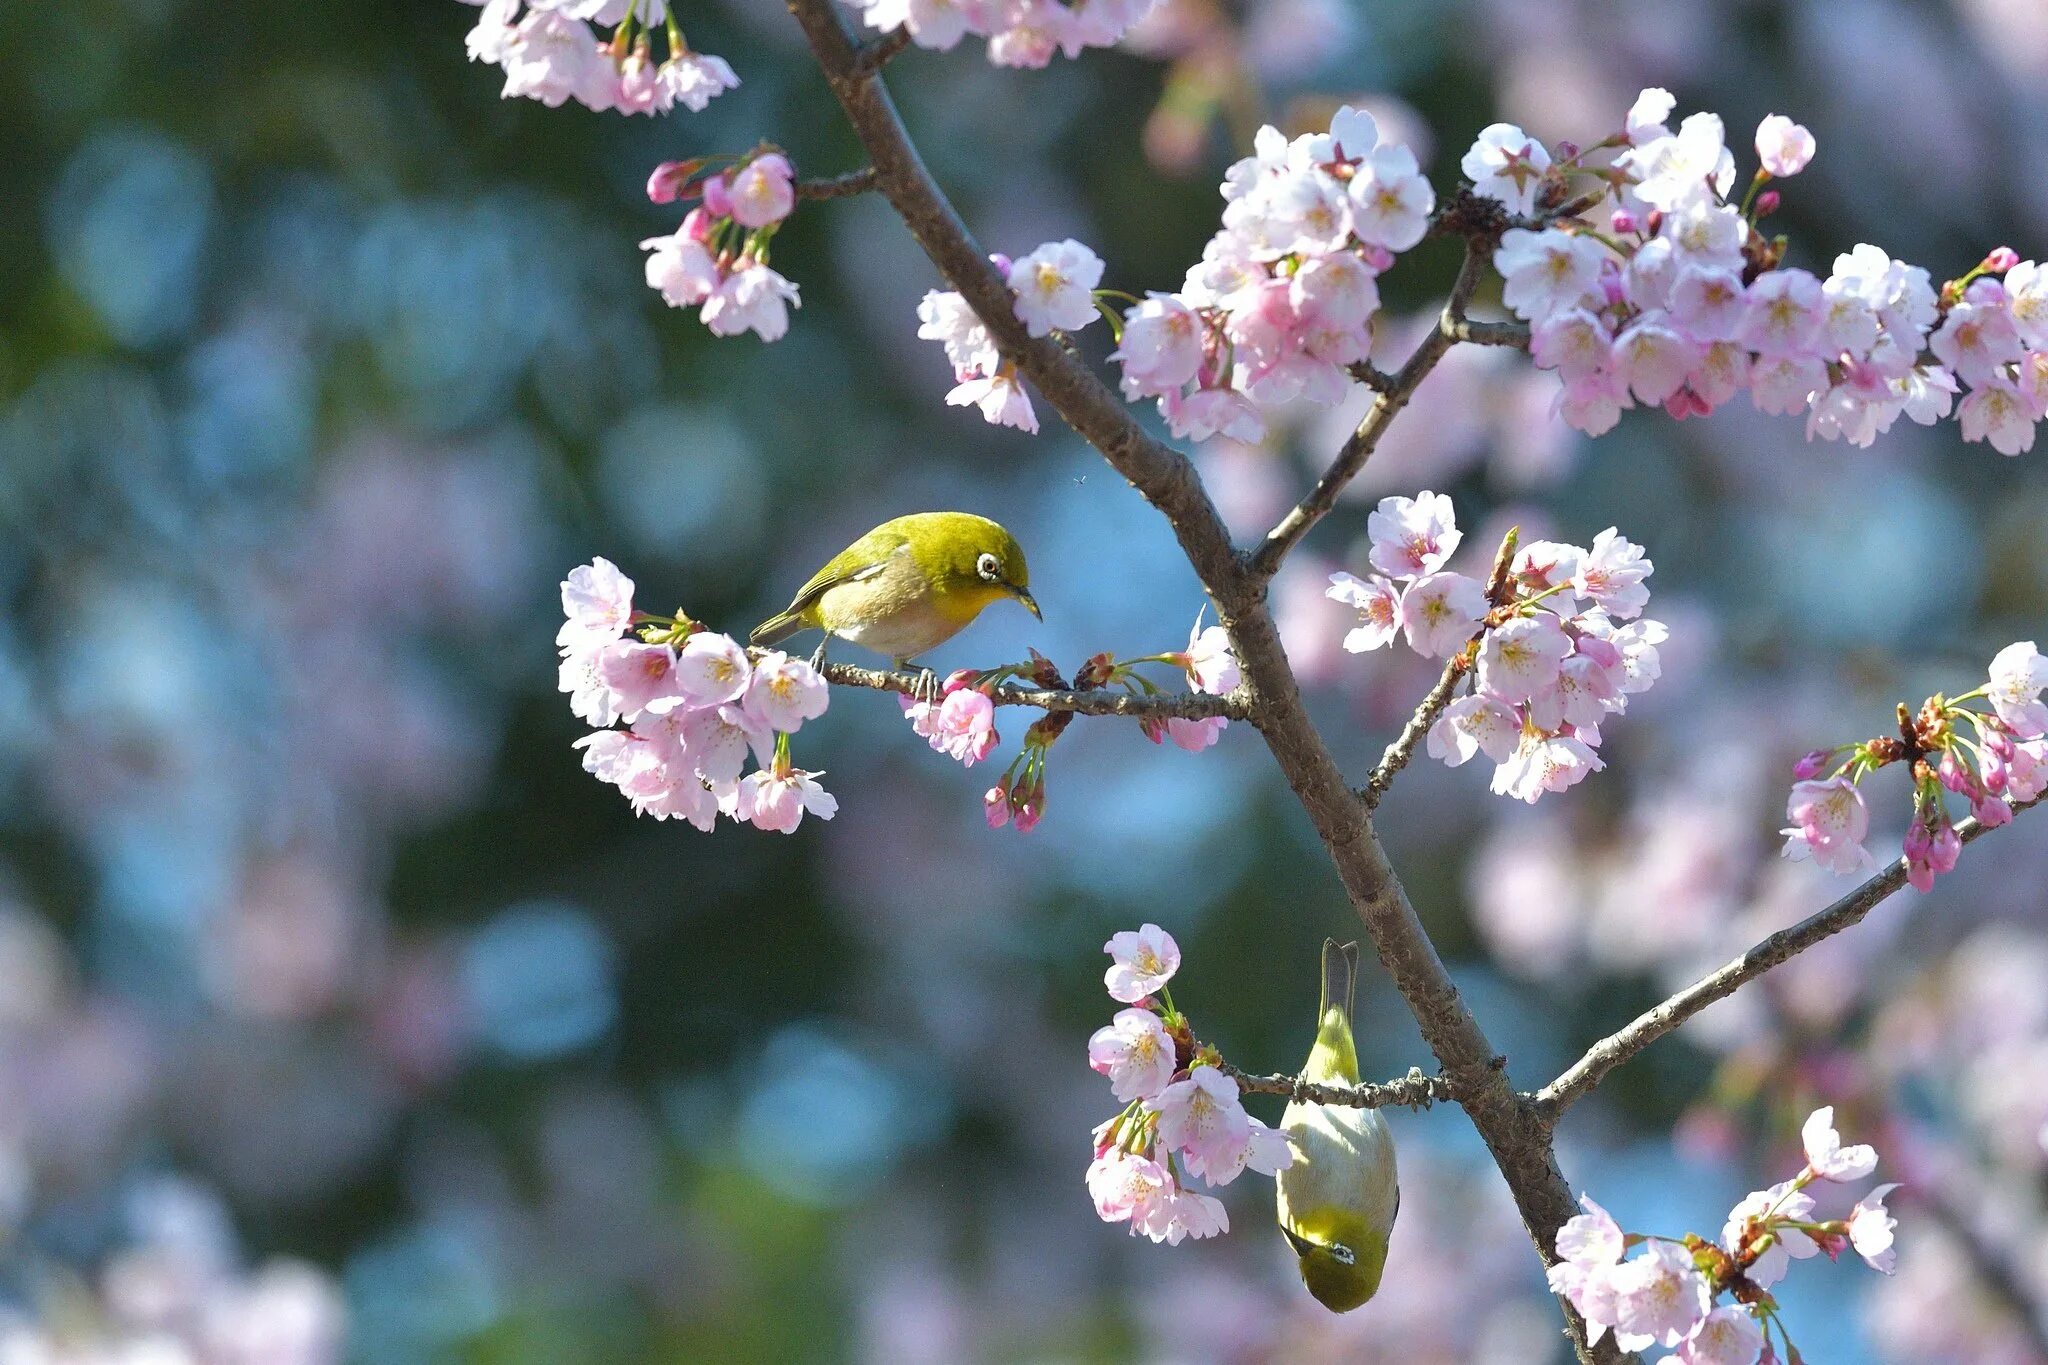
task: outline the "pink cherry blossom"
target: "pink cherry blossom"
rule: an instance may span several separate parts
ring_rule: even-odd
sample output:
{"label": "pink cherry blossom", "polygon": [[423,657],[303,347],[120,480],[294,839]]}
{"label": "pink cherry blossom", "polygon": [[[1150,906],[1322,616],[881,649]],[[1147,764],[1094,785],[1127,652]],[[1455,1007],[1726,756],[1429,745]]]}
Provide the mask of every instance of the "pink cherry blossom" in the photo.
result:
{"label": "pink cherry blossom", "polygon": [[1546,735],[1524,731],[1515,752],[1498,766],[1490,787],[1495,794],[1509,796],[1533,805],[1544,793],[1565,791],[1590,773],[1603,770],[1606,765],[1589,743],[1574,735]]}
{"label": "pink cherry blossom", "polygon": [[1400,631],[1400,598],[1398,589],[1386,578],[1376,575],[1365,581],[1345,572],[1332,573],[1325,596],[1358,610],[1362,623],[1346,634],[1343,641],[1343,649],[1355,653],[1367,652],[1390,644]]}
{"label": "pink cherry blossom", "polygon": [[756,259],[743,255],[703,304],[701,320],[715,336],[734,336],[752,330],[764,341],[779,340],[788,330],[787,308],[800,305],[798,286]]}
{"label": "pink cherry blossom", "polygon": [[1560,312],[1576,308],[1593,296],[1605,254],[1597,241],[1552,227],[1539,232],[1512,227],[1503,234],[1493,262],[1504,281],[1503,302],[1523,319],[1538,323]]}
{"label": "pink cherry blossom", "polygon": [[945,396],[948,406],[976,406],[989,424],[1012,427],[1030,433],[1038,432],[1038,422],[1028,395],[1012,370],[1006,366],[999,373],[969,377],[958,384]]}
{"label": "pink cherry blossom", "polygon": [[664,63],[655,74],[665,95],[672,103],[680,104],[694,113],[703,111],[713,98],[739,85],[740,81],[730,64],[716,55],[687,52]]}
{"label": "pink cherry blossom", "polygon": [[1616,528],[1610,527],[1597,535],[1588,553],[1580,562],[1572,579],[1574,588],[1579,595],[1590,599],[1614,618],[1623,620],[1639,615],[1648,602],[1649,592],[1646,581],[1655,566],[1644,555],[1643,548],[1620,536]]}
{"label": "pink cherry blossom", "polygon": [[1761,1325],[1747,1307],[1731,1304],[1714,1309],[1705,1316],[1687,1339],[1679,1344],[1675,1359],[1686,1365],[1756,1365],[1765,1343],[1765,1334]]}
{"label": "pink cherry blossom", "polygon": [[1153,293],[1143,302],[1126,310],[1122,340],[1110,358],[1121,363],[1123,376],[1121,386],[1126,397],[1134,400],[1176,392],[1195,380],[1203,359],[1203,330],[1201,320],[1185,303],[1171,295]]}
{"label": "pink cherry blossom", "polygon": [[1614,374],[1641,403],[1660,404],[1677,392],[1699,360],[1703,348],[1683,335],[1664,312],[1653,310],[1642,313],[1615,337],[1610,364]]}
{"label": "pink cherry blossom", "polygon": [[1583,308],[1569,308],[1552,314],[1533,328],[1531,339],[1531,358],[1539,368],[1554,369],[1568,382],[1603,373],[1609,363],[1612,347],[1612,333],[1601,317]]}
{"label": "pink cherry blossom", "polygon": [[758,660],[743,695],[742,708],[751,720],[769,729],[790,733],[798,731],[804,722],[823,714],[829,703],[829,686],[807,661],[793,658],[780,651],[769,651]]}
{"label": "pink cherry blossom", "polygon": [[816,774],[795,769],[780,771],[765,769],[748,774],[739,781],[734,809],[735,817],[770,832],[793,833],[807,812],[823,820],[830,820],[837,813],[837,801],[815,781]]}
{"label": "pink cherry blossom", "polygon": [[727,189],[731,202],[731,217],[745,228],[761,228],[780,222],[790,214],[795,204],[794,172],[788,160],[781,153],[767,153],[750,161],[732,176]]}
{"label": "pink cherry blossom", "polygon": [[1088,1168],[1085,1181],[1099,1217],[1108,1222],[1129,1221],[1134,1234],[1166,1220],[1174,1188],[1171,1174],[1157,1162],[1116,1147],[1099,1154]]}
{"label": "pink cherry blossom", "polygon": [[964,688],[947,695],[933,716],[929,740],[932,748],[969,767],[988,757],[1000,741],[995,727],[993,702],[987,694],[972,688]]}
{"label": "pink cherry blossom", "polygon": [[1517,126],[1497,122],[1484,128],[1461,160],[1460,168],[1477,194],[1499,200],[1512,211],[1525,214],[1534,211],[1536,193],[1552,161],[1547,149]]}
{"label": "pink cherry blossom", "polygon": [[1737,337],[1753,350],[1767,356],[1806,358],[1817,336],[1824,311],[1824,297],[1820,283],[1811,273],[1796,268],[1767,272],[1750,285],[1744,318]]}
{"label": "pink cherry blossom", "polygon": [[752,676],[752,668],[746,649],[727,635],[709,631],[696,631],[687,638],[678,652],[675,674],[675,687],[690,705],[700,707],[717,705],[738,700],[744,695]]}
{"label": "pink cherry blossom", "polygon": [[[1721,1245],[1732,1255],[1743,1255],[1769,1223],[1810,1221],[1815,1209],[1813,1199],[1788,1181],[1748,1194],[1732,1208],[1722,1230]],[[1793,1259],[1807,1259],[1818,1253],[1819,1247],[1805,1234],[1785,1235],[1773,1231],[1769,1246],[1753,1259],[1747,1276],[1762,1288],[1782,1281]]]}
{"label": "pink cherry blossom", "polygon": [[1509,702],[1521,702],[1555,683],[1561,661],[1572,651],[1572,645],[1555,616],[1546,612],[1518,617],[1488,631],[1479,654],[1477,688]]}
{"label": "pink cherry blossom", "polygon": [[918,338],[940,341],[958,376],[964,377],[995,372],[1001,365],[1001,357],[984,325],[959,292],[934,290],[926,293],[918,308]]}
{"label": "pink cherry blossom", "polygon": [[660,713],[686,703],[676,678],[677,655],[671,646],[621,640],[605,647],[598,655],[597,674],[612,691],[619,718],[630,723],[644,712]]}
{"label": "pink cherry blossom", "polygon": [[1710,1289],[1686,1251],[1667,1241],[1654,1241],[1610,1274],[1614,1290],[1617,1334],[1624,1349],[1640,1349],[1631,1339],[1672,1347],[1690,1335],[1710,1309]]}
{"label": "pink cherry blossom", "polygon": [[1867,1178],[1875,1169],[1878,1159],[1875,1150],[1866,1144],[1844,1147],[1834,1127],[1834,1111],[1832,1106],[1824,1106],[1811,1114],[1802,1127],[1801,1134],[1809,1169],[1822,1179],[1833,1182],[1847,1182]]}
{"label": "pink cherry blossom", "polygon": [[1237,1082],[1214,1066],[1198,1066],[1184,1079],[1171,1083],[1146,1105],[1158,1118],[1157,1131],[1159,1144],[1167,1150],[1180,1152],[1191,1170],[1241,1168],[1251,1141],[1250,1120],[1242,1106]]}
{"label": "pink cherry blossom", "polygon": [[1848,1234],[1851,1244],[1861,1258],[1872,1268],[1886,1275],[1893,1274],[1895,1267],[1894,1232],[1898,1224],[1885,1208],[1884,1199],[1899,1187],[1895,1182],[1875,1187],[1857,1203],[1848,1220]]}
{"label": "pink cherry blossom", "polygon": [[1165,724],[1165,734],[1178,747],[1189,752],[1200,752],[1214,745],[1229,724],[1228,717],[1213,716],[1198,718],[1169,717]]}
{"label": "pink cherry blossom", "polygon": [[594,726],[606,728],[620,719],[618,695],[604,679],[600,667],[609,644],[584,645],[564,655],[558,668],[558,688],[569,695],[572,714]]}
{"label": "pink cherry blossom", "polygon": [[1858,787],[1846,776],[1794,783],[1786,809],[1792,824],[1781,832],[1787,836],[1782,854],[1796,861],[1809,858],[1836,874],[1849,875],[1866,871],[1872,861],[1863,844],[1869,829],[1869,813]]}
{"label": "pink cherry blossom", "polygon": [[1016,297],[1015,312],[1032,336],[1044,336],[1053,331],[1077,331],[1098,317],[1093,292],[1103,276],[1104,264],[1094,252],[1078,241],[1067,239],[1044,244],[1016,260],[1008,273],[1008,283]]}
{"label": "pink cherry blossom", "polygon": [[1428,754],[1455,768],[1482,752],[1498,764],[1512,759],[1520,740],[1523,719],[1515,709],[1483,692],[1460,697],[1449,704],[1430,730],[1425,744]]}
{"label": "pink cherry blossom", "polygon": [[647,286],[656,290],[670,306],[680,308],[697,306],[705,302],[720,285],[723,275],[716,261],[704,243],[690,234],[687,224],[674,234],[643,239],[639,246],[651,253],[644,264]]}
{"label": "pink cherry blossom", "polygon": [[1816,149],[1816,142],[1810,131],[1783,115],[1770,114],[1760,122],[1755,135],[1755,146],[1762,168],[1772,176],[1787,177],[1798,174],[1811,161]]}
{"label": "pink cherry blossom", "polygon": [[1986,691],[1998,717],[2018,739],[2031,739],[2048,733],[2048,704],[2041,701],[2041,693],[2048,688],[2048,661],[2039,652],[2034,641],[2028,640],[2009,644],[1995,656],[1990,667]]}
{"label": "pink cherry blossom", "polygon": [[557,644],[566,649],[607,643],[618,638],[629,626],[633,612],[634,583],[611,562],[599,556],[588,564],[575,567],[561,584],[561,598],[566,621],[557,634]]}
{"label": "pink cherry blossom", "polygon": [[1155,924],[1146,923],[1138,931],[1123,931],[1113,935],[1103,948],[1114,960],[1105,973],[1105,985],[1112,998],[1125,1003],[1136,1003],[1158,992],[1174,974],[1180,965],[1180,951],[1172,936]]}
{"label": "pink cherry blossom", "polygon": [[1400,599],[1401,624],[1409,647],[1428,657],[1448,657],[1466,645],[1489,609],[1484,586],[1464,575],[1443,570],[1420,578],[1409,585]]}
{"label": "pink cherry blossom", "polygon": [[1157,1015],[1146,1009],[1120,1010],[1109,1024],[1092,1035],[1088,1045],[1090,1067],[1110,1079],[1114,1096],[1121,1102],[1153,1098],[1167,1087],[1177,1069],[1175,1046]]}
{"label": "pink cherry blossom", "polygon": [[1426,490],[1413,499],[1401,495],[1383,499],[1367,519],[1367,532],[1372,544],[1370,560],[1376,568],[1396,579],[1416,577],[1437,572],[1461,543],[1462,534],[1457,527],[1450,497]]}
{"label": "pink cherry blossom", "polygon": [[1196,691],[1219,696],[1227,695],[1240,685],[1242,674],[1228,632],[1220,625],[1202,628],[1198,619],[1182,658],[1191,685]]}
{"label": "pink cherry blossom", "polygon": [[2001,455],[2016,456],[2032,449],[2036,433],[2036,419],[2031,406],[2016,386],[2002,376],[1994,375],[1980,381],[1962,401],[1956,412],[1963,439],[1968,442],[1989,442]]}
{"label": "pink cherry blossom", "polygon": [[1415,155],[1409,148],[1397,144],[1378,147],[1367,156],[1349,182],[1353,229],[1361,240],[1394,251],[1406,251],[1419,243],[1425,234],[1436,202],[1432,188],[1420,173]]}

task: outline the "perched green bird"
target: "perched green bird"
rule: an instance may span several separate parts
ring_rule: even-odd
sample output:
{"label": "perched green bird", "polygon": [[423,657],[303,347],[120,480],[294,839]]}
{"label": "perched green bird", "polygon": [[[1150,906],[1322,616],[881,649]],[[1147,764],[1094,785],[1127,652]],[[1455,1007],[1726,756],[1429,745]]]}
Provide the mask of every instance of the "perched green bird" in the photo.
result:
{"label": "perched green bird", "polygon": [[[1310,1293],[1332,1312],[1349,1312],[1370,1300],[1379,1287],[1399,1202],[1395,1154],[1389,1129],[1377,1110],[1290,1102],[1280,1124],[1293,1143],[1295,1161],[1276,1176],[1278,1225],[1297,1255],[1300,1272]],[[1351,1022],[1359,946],[1326,940],[1323,950],[1323,979],[1318,1034],[1301,1075],[1313,1083],[1356,1085],[1360,1080]]]}
{"label": "perched green bird", "polygon": [[1013,597],[1038,618],[1041,611],[1028,590],[1029,574],[1022,548],[1005,528],[990,519],[962,512],[931,512],[901,516],[876,527],[832,559],[800,589],[787,609],[756,626],[749,638],[754,645],[772,645],[804,629],[819,629],[889,657],[900,667],[953,637],[994,601]]}

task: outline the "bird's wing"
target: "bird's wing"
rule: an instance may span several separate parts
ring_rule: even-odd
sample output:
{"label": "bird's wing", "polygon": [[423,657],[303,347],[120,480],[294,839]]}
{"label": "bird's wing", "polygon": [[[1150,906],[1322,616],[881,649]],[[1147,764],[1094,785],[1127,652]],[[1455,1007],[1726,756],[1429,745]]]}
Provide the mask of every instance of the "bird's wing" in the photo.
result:
{"label": "bird's wing", "polygon": [[801,588],[784,614],[792,616],[808,610],[828,589],[845,584],[865,581],[885,571],[891,558],[908,547],[908,537],[900,531],[879,528],[866,534],[831,560]]}

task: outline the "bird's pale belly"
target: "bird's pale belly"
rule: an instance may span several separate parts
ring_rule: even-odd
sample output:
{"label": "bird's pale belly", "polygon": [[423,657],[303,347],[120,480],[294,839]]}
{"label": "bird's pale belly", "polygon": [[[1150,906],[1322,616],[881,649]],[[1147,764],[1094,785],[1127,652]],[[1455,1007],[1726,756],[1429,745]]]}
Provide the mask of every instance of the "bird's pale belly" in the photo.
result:
{"label": "bird's pale belly", "polygon": [[892,575],[884,575],[872,582],[843,584],[826,591],[819,603],[821,619],[831,633],[893,660],[911,660],[951,638],[967,623],[943,611],[926,592],[903,592],[901,582],[891,582]]}

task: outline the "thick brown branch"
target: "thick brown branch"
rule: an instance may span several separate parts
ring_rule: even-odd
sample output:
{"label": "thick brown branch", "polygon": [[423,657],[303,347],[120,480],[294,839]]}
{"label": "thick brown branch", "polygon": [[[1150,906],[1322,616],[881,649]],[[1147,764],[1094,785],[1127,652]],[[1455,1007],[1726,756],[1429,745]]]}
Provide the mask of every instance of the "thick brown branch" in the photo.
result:
{"label": "thick brown branch", "polygon": [[1477,240],[1469,241],[1455,283],[1435,327],[1426,335],[1396,373],[1377,386],[1375,398],[1363,418],[1310,492],[1272,529],[1250,559],[1250,570],[1256,581],[1268,580],[1278,569],[1285,556],[1335,504],[1339,496],[1372,455],[1384,431],[1411,400],[1415,391],[1457,340],[1456,329],[1471,326],[1463,316],[1490,251]]}
{"label": "thick brown branch", "polygon": [[[1906,885],[1906,862],[1901,859],[1830,905],[1794,925],[1766,937],[1742,955],[1643,1013],[1622,1029],[1592,1045],[1580,1059],[1536,1095],[1535,1102],[1545,1121],[1553,1121],[1562,1111],[1594,1089],[1608,1073],[1712,1003],[1730,995],[1745,984],[1827,938],[1861,921],[1871,909]],[[1969,843],[1987,831],[1974,819],[1965,819],[1956,826],[1960,839]],[[2017,812],[2039,803],[2039,799],[2014,806]]]}
{"label": "thick brown branch", "polygon": [[[1241,698],[1189,693],[1142,696],[1104,689],[1076,690],[1029,688],[1004,683],[991,689],[990,696],[995,705],[1032,707],[1050,712],[1065,712],[1093,716],[1116,716],[1163,720],[1171,718],[1198,719],[1221,716],[1242,720],[1248,716],[1247,706]],[[914,695],[923,678],[916,672],[876,670],[828,662],[822,672],[831,684]]]}
{"label": "thick brown branch", "polygon": [[1254,1075],[1226,1063],[1221,1068],[1237,1081],[1242,1091],[1281,1095],[1303,1103],[1358,1108],[1402,1107],[1426,1109],[1436,1102],[1454,1100],[1450,1084],[1444,1077],[1424,1074],[1419,1068],[1412,1068],[1406,1076],[1381,1084],[1346,1086],[1311,1083],[1297,1076],[1282,1074]]}
{"label": "thick brown branch", "polygon": [[799,199],[818,200],[853,196],[871,191],[876,187],[877,177],[874,168],[870,166],[833,176],[801,180],[795,186]]}
{"label": "thick brown branch", "polygon": [[[1385,857],[1363,805],[1356,799],[1308,716],[1264,596],[1269,573],[1248,572],[1188,458],[1147,435],[1116,396],[1088,368],[1049,340],[1030,338],[1016,317],[1010,292],[920,161],[881,82],[862,68],[833,0],[786,0],[877,172],[878,185],[944,278],[977,314],[1005,358],[1015,364],[1065,420],[1166,517],[1194,570],[1215,601],[1245,671],[1244,703],[1335,863],[1349,898],[1462,1105],[1492,1153],[1543,1259],[1553,1260],[1555,1232],[1575,1210],[1571,1192],[1554,1162],[1547,1128],[1509,1084],[1504,1067],[1461,998]],[[1568,1331],[1582,1360],[1618,1359],[1610,1341],[1589,1349],[1582,1320],[1561,1302]],[[1461,311],[1479,267],[1469,256],[1455,301]],[[1306,523],[1285,540],[1289,544],[1307,531]]]}

